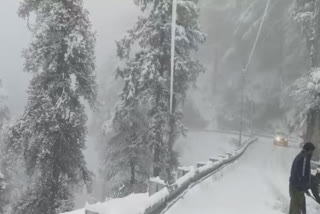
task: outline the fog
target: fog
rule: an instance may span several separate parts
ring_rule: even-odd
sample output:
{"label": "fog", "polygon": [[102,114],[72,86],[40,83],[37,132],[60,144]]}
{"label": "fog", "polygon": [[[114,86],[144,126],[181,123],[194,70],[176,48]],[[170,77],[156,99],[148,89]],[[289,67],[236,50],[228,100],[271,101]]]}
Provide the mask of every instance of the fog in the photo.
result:
{"label": "fog", "polygon": [[[7,148],[18,142],[20,143],[14,154],[23,156],[21,152],[24,148],[32,157],[23,158],[41,173],[42,154],[58,154],[52,159],[60,163],[60,158],[67,162],[66,165],[78,167],[85,184],[89,183],[90,172],[80,171],[87,168],[93,172],[93,189],[90,193],[83,189],[73,189],[74,182],[78,177],[74,175],[79,172],[63,175],[77,177],[63,180],[64,191],[76,192],[75,208],[83,207],[86,201],[102,201],[108,198],[120,198],[134,193],[147,193],[150,177],[160,178],[168,183],[175,179],[182,159],[186,164],[202,157],[196,153],[211,154],[209,147],[220,157],[222,152],[230,152],[247,140],[247,136],[270,136],[262,142],[270,142],[280,132],[284,140],[289,136],[316,141],[320,145],[319,137],[320,124],[314,118],[319,118],[320,42],[305,32],[314,32],[319,29],[308,29],[317,25],[307,25],[302,20],[309,16],[310,3],[305,8],[297,8],[292,0],[271,1],[270,7],[266,8],[268,0],[179,0],[176,23],[177,25],[175,66],[171,69],[169,60],[172,53],[168,47],[172,38],[171,1],[155,1],[144,0],[83,0],[96,36],[95,57],[95,76],[98,85],[98,103],[92,110],[87,103],[81,102],[91,96],[90,84],[76,82],[86,90],[84,95],[71,88],[68,95],[70,100],[62,98],[66,88],[50,79],[53,82],[54,93],[45,95],[56,101],[56,103],[42,101],[37,95],[35,99],[40,105],[34,105],[36,110],[26,117],[34,126],[30,131],[27,123],[20,125],[19,116],[22,115],[27,104],[27,93],[32,74],[23,71],[25,60],[21,53],[31,42],[32,36],[27,26],[27,21],[18,17],[17,11],[22,0],[3,0],[0,8],[0,79],[8,98],[7,103],[11,120],[9,122],[1,115],[5,105],[1,103],[3,98],[0,83],[0,148]],[[52,120],[63,117],[54,127],[34,132],[38,128],[41,113]],[[73,19],[72,8],[86,18],[78,6],[61,4],[62,11]],[[175,72],[173,103],[168,103],[171,94],[169,71]],[[18,184],[26,188],[27,183],[39,179],[37,174],[30,176],[30,181],[23,181],[23,185],[13,180],[12,189],[17,189]],[[79,121],[86,121],[87,132],[83,125],[70,122],[74,115],[69,113],[78,113]],[[75,49],[92,41],[71,27],[83,39]],[[86,46],[83,58],[91,62],[92,51]],[[50,103],[54,106],[49,113],[43,111],[42,105]],[[59,82],[65,83],[65,70],[57,74]],[[269,155],[274,151],[270,146],[257,148],[260,153],[267,149]],[[51,144],[60,145],[60,152],[50,151]],[[72,134],[60,127],[78,127]],[[54,60],[56,64],[65,63],[68,70],[72,61],[62,62]],[[250,65],[244,73],[250,54],[253,53]],[[41,138],[57,128],[53,135],[45,139]],[[60,30],[53,30],[58,38],[63,37]],[[82,71],[90,79],[91,69]],[[167,105],[173,104],[173,112],[168,112]],[[15,202],[22,190],[10,199]],[[51,4],[45,5],[54,12],[57,12]],[[154,5],[160,6],[155,9],[141,5]],[[67,80],[73,82],[73,70]],[[248,154],[246,164],[253,162]],[[66,45],[74,41],[71,35]],[[61,110],[58,102],[65,102]],[[287,175],[281,170],[281,178]],[[80,144],[85,141],[85,150]],[[86,36],[91,35],[85,28]],[[48,148],[37,149],[40,145]],[[261,35],[257,32],[261,25]],[[261,17],[266,10],[265,19]],[[0,156],[0,175],[2,165]],[[53,90],[44,87],[41,90]],[[2,177],[0,176],[0,194]],[[77,102],[69,102],[74,98]],[[85,105],[85,113],[81,111]],[[80,160],[78,165],[73,162]]]}
{"label": "fog", "polygon": [[8,103],[12,116],[22,113],[24,107],[26,102],[27,97],[25,92],[29,83],[30,76],[26,73],[22,72],[23,68],[24,59],[22,57],[22,50],[27,47],[30,38],[30,34],[27,28],[24,20],[20,19],[17,15],[17,9],[19,5],[18,1],[2,1],[3,6],[0,9],[1,16],[0,21],[2,28],[0,36],[0,54],[1,58],[0,69],[0,74],[3,79],[4,86],[10,99]]}
{"label": "fog", "polygon": [[[189,92],[186,108],[192,111],[196,108],[193,114],[186,114],[185,121],[195,121],[199,119],[198,114],[208,119],[208,113],[211,121],[204,121],[192,122],[205,125],[215,126],[219,117],[216,113],[221,108],[225,109],[230,117],[234,117],[237,110],[230,106],[234,99],[226,95],[238,90],[241,80],[241,72],[249,55],[257,30],[258,25],[251,26],[251,22],[258,14],[263,12],[265,0],[261,4],[253,3],[239,8],[233,15],[229,15],[235,5],[230,1],[226,3],[220,3],[202,0],[199,4],[201,9],[200,22],[202,29],[208,36],[205,45],[200,46],[200,51],[193,55],[207,67],[207,72],[201,75],[195,88]],[[266,25],[262,31],[262,35],[253,58],[253,62],[249,70],[247,90],[252,91],[247,93],[254,99],[259,100],[262,93],[272,93],[272,88],[278,86],[272,86],[278,78],[276,73],[281,72],[281,81],[285,80],[281,87],[285,88],[296,79],[306,66],[303,58],[297,58],[302,55],[295,50],[300,47],[300,52],[304,50],[301,34],[297,33],[290,40],[284,39],[279,47],[280,39],[292,31],[299,32],[290,21],[289,12],[285,12],[281,19],[279,9],[290,5],[290,1],[284,1],[284,3],[273,5],[270,12],[271,16],[267,16]],[[90,17],[97,38],[96,49],[96,73],[98,77],[97,81],[101,86],[99,94],[112,89],[104,86],[114,80],[114,71],[117,66],[115,41],[121,39],[125,32],[133,26],[140,12],[131,0],[116,1],[86,0],[85,4],[90,13]],[[25,20],[18,17],[17,12],[19,1],[13,1],[5,0],[0,10],[0,22],[3,30],[0,36],[1,48],[0,52],[2,60],[0,64],[1,75],[9,98],[8,104],[12,118],[21,113],[26,103],[27,96],[26,92],[31,75],[22,71],[24,60],[21,53],[23,49],[27,47],[31,38]],[[282,34],[273,29],[270,33],[269,26],[277,27],[277,21],[271,18],[275,16],[288,27]],[[254,85],[261,85],[260,81],[267,77],[272,83],[269,88],[263,89],[259,86],[260,93],[252,93],[253,91],[257,92]],[[283,116],[280,109],[276,110],[271,106],[265,115],[270,118],[280,117],[271,112],[278,111]],[[230,125],[231,121],[219,122],[222,128],[227,128],[237,129],[237,125]],[[292,45],[296,41],[299,45],[292,51]],[[255,122],[265,121],[263,117],[257,118]],[[282,45],[283,53],[279,55],[279,49]],[[241,16],[247,16],[247,20],[242,21]],[[281,63],[277,61],[280,57],[284,59]],[[260,128],[267,128],[260,124]],[[287,65],[288,69],[282,72]],[[272,96],[266,99],[274,99]],[[295,57],[299,60],[294,62]],[[263,100],[267,103],[271,102]]]}
{"label": "fog", "polygon": [[[26,91],[28,87],[31,75],[27,73],[23,72],[24,59],[22,57],[22,50],[27,47],[31,38],[30,33],[27,27],[26,21],[17,16],[17,12],[19,5],[19,0],[4,0],[0,9],[0,24],[2,28],[0,36],[0,55],[1,59],[0,68],[0,74],[3,79],[4,85],[9,98],[8,103],[12,117],[22,113],[27,99]],[[133,1],[129,0],[123,0],[119,1],[115,0],[108,1],[96,0],[86,0],[85,4],[90,13],[90,18],[93,25],[93,29],[96,33],[97,38],[96,49],[96,61],[97,71],[102,70],[101,66],[106,63],[108,59],[116,56],[116,48],[115,41],[125,34],[126,30],[134,24],[139,13],[139,9],[135,7]]]}

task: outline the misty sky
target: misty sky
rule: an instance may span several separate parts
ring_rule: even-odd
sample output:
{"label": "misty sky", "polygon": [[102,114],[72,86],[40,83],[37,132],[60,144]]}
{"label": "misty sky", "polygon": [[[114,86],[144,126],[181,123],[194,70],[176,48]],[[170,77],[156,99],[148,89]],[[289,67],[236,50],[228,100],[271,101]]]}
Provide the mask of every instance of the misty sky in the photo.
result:
{"label": "misty sky", "polygon": [[[31,37],[26,26],[26,22],[17,16],[17,11],[19,4],[19,0],[2,0],[0,10],[0,24],[1,28],[0,39],[0,75],[3,79],[5,87],[9,97],[9,101],[8,103],[12,116],[22,113],[24,107],[27,99],[26,90],[28,86],[31,75],[27,73],[23,72],[23,66],[24,60],[21,53],[23,49],[27,47]],[[93,24],[93,27],[97,34],[96,54],[97,60],[97,71],[101,65],[107,62],[109,57],[115,56],[115,41],[121,38],[127,29],[128,29],[136,22],[136,18],[139,12],[138,8],[133,4],[133,0],[85,0],[85,5],[91,14],[90,18]]]}

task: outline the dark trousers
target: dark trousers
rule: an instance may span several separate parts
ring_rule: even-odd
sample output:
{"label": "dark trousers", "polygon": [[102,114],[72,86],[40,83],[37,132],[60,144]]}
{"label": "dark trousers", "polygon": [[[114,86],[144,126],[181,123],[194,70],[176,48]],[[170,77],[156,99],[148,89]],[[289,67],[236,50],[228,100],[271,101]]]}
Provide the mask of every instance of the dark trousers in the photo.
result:
{"label": "dark trousers", "polygon": [[290,198],[291,198],[290,203],[290,207],[289,214],[306,214],[306,202],[304,192],[302,191],[297,190],[295,187],[290,184],[289,188]]}

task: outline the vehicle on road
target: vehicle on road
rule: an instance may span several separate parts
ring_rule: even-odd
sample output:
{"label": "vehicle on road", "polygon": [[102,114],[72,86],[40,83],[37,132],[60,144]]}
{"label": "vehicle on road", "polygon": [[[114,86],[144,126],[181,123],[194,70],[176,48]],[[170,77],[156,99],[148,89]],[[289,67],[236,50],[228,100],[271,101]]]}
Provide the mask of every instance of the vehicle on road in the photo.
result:
{"label": "vehicle on road", "polygon": [[288,139],[286,135],[282,133],[278,133],[278,135],[277,133],[273,140],[274,145],[279,146],[288,147]]}

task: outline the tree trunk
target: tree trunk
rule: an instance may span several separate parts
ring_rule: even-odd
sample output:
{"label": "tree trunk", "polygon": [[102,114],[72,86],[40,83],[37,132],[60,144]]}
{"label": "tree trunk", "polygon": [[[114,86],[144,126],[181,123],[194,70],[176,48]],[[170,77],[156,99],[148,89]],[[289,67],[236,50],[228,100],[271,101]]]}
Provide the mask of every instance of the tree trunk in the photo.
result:
{"label": "tree trunk", "polygon": [[158,144],[156,144],[154,148],[154,152],[153,157],[154,155],[153,164],[154,162],[153,173],[153,177],[158,177],[160,175],[160,171],[161,171],[159,166],[160,158],[160,149]]}
{"label": "tree trunk", "polygon": [[216,95],[214,94],[218,93],[216,92],[217,86],[218,81],[216,80],[219,78],[217,78],[219,70],[219,52],[218,47],[215,48],[214,59],[214,65],[212,79],[212,94]]}
{"label": "tree trunk", "polygon": [[[314,155],[314,160],[319,160],[320,158],[320,114],[319,107],[315,109],[310,109],[307,116],[307,120],[306,141],[310,141],[315,144],[316,148]],[[320,67],[320,37],[319,39],[320,31],[320,1],[316,0],[315,3],[314,8],[314,12],[316,16],[315,19],[315,35],[317,35],[313,38],[307,38],[307,46],[310,53],[312,70],[313,69],[318,68]],[[297,1],[300,2],[301,5],[301,1]],[[303,2],[306,4],[304,0]]]}
{"label": "tree trunk", "polygon": [[320,158],[320,114],[319,110],[310,110],[308,115],[307,118],[307,131],[305,139],[305,142],[311,142],[315,144],[316,148],[313,159],[315,160],[319,160]]}
{"label": "tree trunk", "polygon": [[[174,119],[171,114],[168,119],[167,117],[167,127],[166,134],[168,135],[166,140],[168,141],[169,151],[170,158],[168,161],[168,167],[166,168],[167,176],[167,180],[169,184],[171,184],[175,182],[173,174],[174,167],[176,166],[175,159],[176,158],[173,150],[174,142],[175,138],[174,140]],[[173,108],[175,109],[175,104],[174,102]]]}
{"label": "tree trunk", "polygon": [[135,184],[136,179],[135,178],[135,165],[133,161],[131,161],[130,166],[131,174],[130,183],[131,185]]}
{"label": "tree trunk", "polygon": [[304,137],[304,141],[307,142],[311,141],[313,133],[313,129],[315,122],[314,117],[315,115],[313,110],[310,110],[307,115],[306,126],[306,132]]}
{"label": "tree trunk", "polygon": [[[163,142],[160,134],[158,132],[157,137],[157,141],[158,141],[155,146],[154,144],[153,151],[153,175],[154,177],[158,177],[159,176],[161,171],[160,164],[160,152],[161,148],[160,147],[160,143],[162,144]],[[162,77],[164,77],[165,67],[166,60],[164,54],[163,56],[159,56],[159,65],[160,63],[159,75]],[[162,94],[162,90],[161,87],[158,87],[155,95],[156,97],[156,104],[155,108],[156,108],[160,105],[159,102],[161,98]],[[161,44],[163,48],[163,52],[166,53],[166,52],[163,45],[165,40],[165,32],[163,31],[161,31],[160,36],[160,46]],[[164,24],[165,22],[165,18],[163,14],[161,18],[161,23]],[[158,124],[157,126],[158,131],[162,131],[161,125]],[[151,116],[154,117],[154,115]]]}
{"label": "tree trunk", "polygon": [[[283,29],[283,23],[281,20],[281,24],[277,26],[277,30],[279,38],[279,56],[280,58],[278,66],[279,80],[279,87],[282,92],[283,90],[284,81],[283,68],[283,62],[285,57],[284,56],[285,43],[286,43],[284,35],[285,35],[285,33]],[[280,100],[280,97],[279,98]]]}

